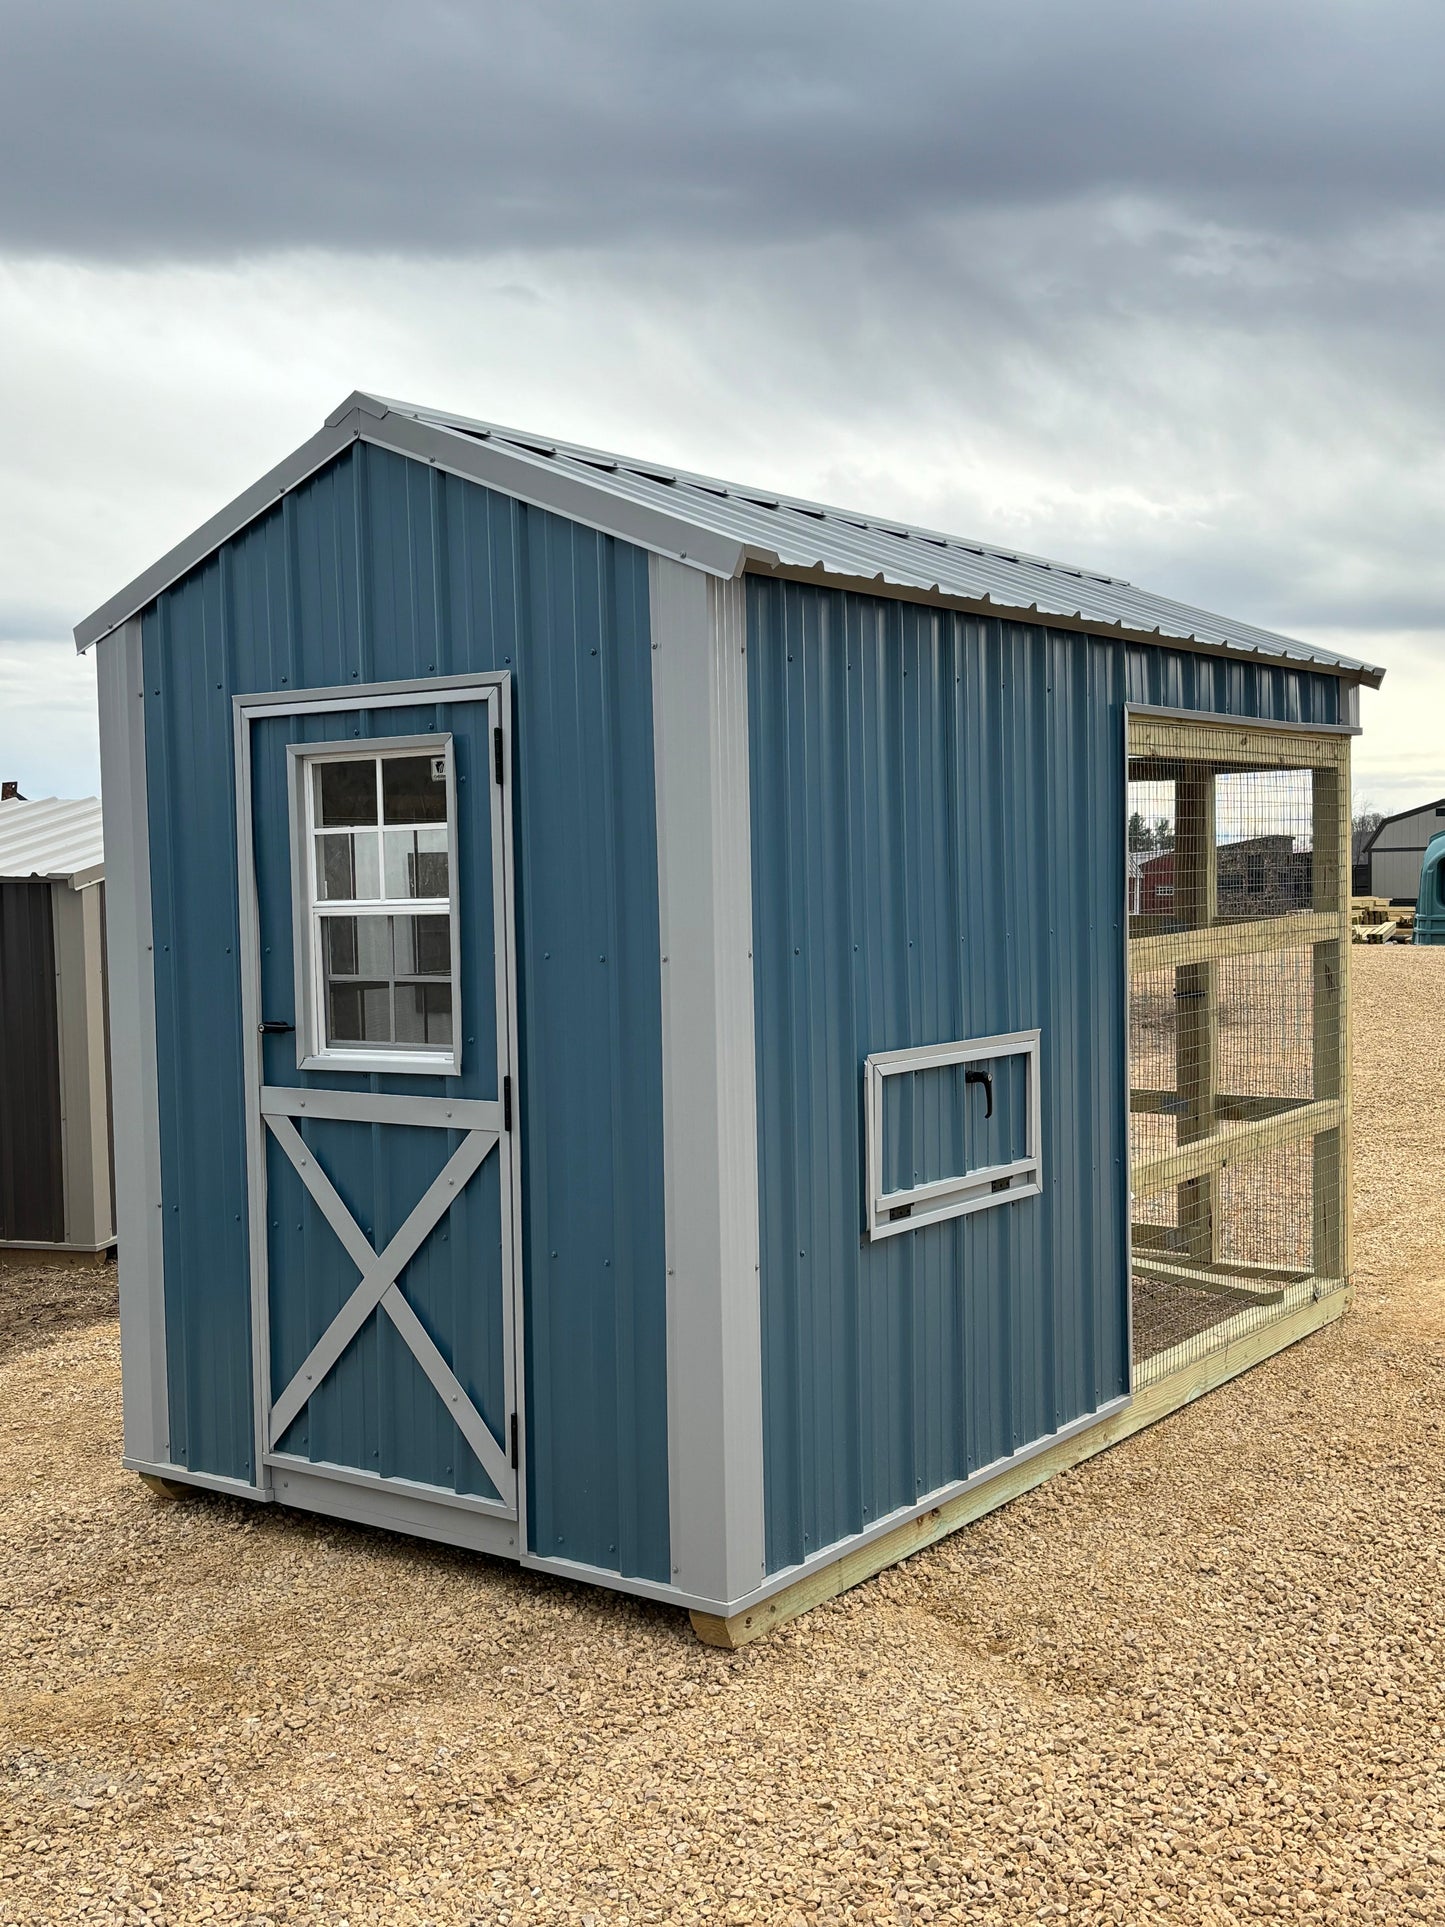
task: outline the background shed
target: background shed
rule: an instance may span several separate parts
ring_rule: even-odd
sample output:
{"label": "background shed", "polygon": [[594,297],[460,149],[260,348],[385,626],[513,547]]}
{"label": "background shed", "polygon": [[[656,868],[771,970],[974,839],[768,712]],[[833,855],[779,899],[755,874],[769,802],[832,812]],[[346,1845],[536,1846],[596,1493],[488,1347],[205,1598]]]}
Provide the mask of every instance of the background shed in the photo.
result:
{"label": "background shed", "polygon": [[27,800],[16,795],[0,801],[0,1248],[101,1253],[115,1241],[106,985],[105,895],[101,806],[96,798]]}
{"label": "background shed", "polygon": [[1363,846],[1361,862],[1367,867],[1366,887],[1359,893],[1397,901],[1415,902],[1419,893],[1422,863],[1431,839],[1445,827],[1445,796],[1383,819]]}

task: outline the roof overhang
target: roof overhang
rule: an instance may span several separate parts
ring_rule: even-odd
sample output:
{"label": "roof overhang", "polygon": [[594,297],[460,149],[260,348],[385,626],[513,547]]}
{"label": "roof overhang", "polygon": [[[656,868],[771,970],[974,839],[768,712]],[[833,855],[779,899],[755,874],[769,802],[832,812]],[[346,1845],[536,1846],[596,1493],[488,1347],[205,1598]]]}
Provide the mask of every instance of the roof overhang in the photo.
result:
{"label": "roof overhang", "polygon": [[729,579],[747,571],[1084,634],[1326,674],[1352,684],[1378,687],[1385,671],[1370,665],[1340,662],[1235,642],[1224,643],[1166,629],[1137,629],[1120,622],[963,595],[949,589],[902,583],[883,574],[857,577],[823,565],[800,568],[766,547],[706,528],[695,521],[622,496],[560,468],[543,449],[493,437],[479,424],[470,429],[436,420],[358,390],[329,415],[322,429],[78,624],[73,634],[82,654],[117,629],[353,443],[363,440],[714,575]]}
{"label": "roof overhang", "polygon": [[1157,627],[1145,630],[1122,623],[1040,609],[1038,605],[1012,605],[988,596],[968,597],[943,589],[901,585],[879,577],[852,576],[824,568],[801,568],[783,561],[751,546],[743,557],[746,572],[953,610],[963,613],[1060,631],[1229,659],[1332,675],[1343,681],[1379,688],[1385,670],[1366,666],[1337,666],[1286,657],[1239,642],[1221,643],[1202,637],[1177,635]]}
{"label": "roof overhang", "polygon": [[721,577],[740,573],[742,545],[679,517],[670,517],[644,505],[623,501],[556,469],[542,456],[476,439],[457,430],[388,409],[385,404],[358,391],[332,413],[321,430],[83,620],[73,630],[81,654],[110,634],[356,441],[366,441]]}

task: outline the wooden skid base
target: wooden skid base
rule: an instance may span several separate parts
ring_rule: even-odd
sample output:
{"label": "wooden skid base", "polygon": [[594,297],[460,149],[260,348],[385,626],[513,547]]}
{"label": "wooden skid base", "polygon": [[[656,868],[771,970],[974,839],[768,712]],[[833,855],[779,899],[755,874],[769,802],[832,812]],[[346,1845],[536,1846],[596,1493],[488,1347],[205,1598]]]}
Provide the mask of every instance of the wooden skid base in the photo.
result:
{"label": "wooden skid base", "polygon": [[1091,1429],[1081,1432],[982,1485],[904,1524],[888,1535],[848,1553],[767,1599],[728,1618],[693,1611],[690,1615],[694,1630],[703,1643],[729,1649],[738,1648],[849,1589],[1039,1485],[1170,1414],[1339,1317],[1353,1296],[1348,1289],[1335,1291],[1180,1368],[1138,1392],[1129,1406]]}
{"label": "wooden skid base", "polygon": [[102,1267],[114,1261],[115,1244],[92,1248],[18,1243],[0,1244],[0,1268],[32,1269],[44,1266],[71,1269]]}
{"label": "wooden skid base", "polygon": [[166,1500],[180,1501],[198,1496],[199,1488],[163,1478],[157,1475],[142,1472],[139,1476],[142,1484],[156,1497]]}

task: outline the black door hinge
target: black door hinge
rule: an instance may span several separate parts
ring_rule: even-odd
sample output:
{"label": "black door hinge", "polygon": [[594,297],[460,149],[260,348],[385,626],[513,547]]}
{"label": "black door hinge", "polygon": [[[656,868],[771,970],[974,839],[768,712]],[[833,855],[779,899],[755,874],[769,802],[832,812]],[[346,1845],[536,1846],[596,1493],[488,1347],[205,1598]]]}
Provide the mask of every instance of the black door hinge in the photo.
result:
{"label": "black door hinge", "polygon": [[518,1464],[518,1444],[519,1438],[518,1413],[512,1412],[510,1420],[510,1465],[514,1470]]}
{"label": "black door hinge", "polygon": [[494,760],[495,779],[498,786],[502,786],[504,782],[504,766],[503,735],[500,726],[495,726],[493,734]]}
{"label": "black door hinge", "polygon": [[510,1074],[503,1077],[502,1093],[503,1113],[503,1130],[510,1132],[512,1128],[512,1091]]}

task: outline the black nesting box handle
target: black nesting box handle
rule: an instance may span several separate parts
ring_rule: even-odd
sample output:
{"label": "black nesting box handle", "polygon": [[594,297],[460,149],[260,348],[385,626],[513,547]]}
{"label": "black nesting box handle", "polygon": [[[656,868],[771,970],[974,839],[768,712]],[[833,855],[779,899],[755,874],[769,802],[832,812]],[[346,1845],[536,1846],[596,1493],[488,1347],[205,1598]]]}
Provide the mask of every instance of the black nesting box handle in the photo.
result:
{"label": "black nesting box handle", "polygon": [[980,1084],[986,1088],[986,1104],[985,1119],[990,1119],[993,1114],[993,1074],[989,1071],[970,1068],[965,1071],[965,1086]]}

